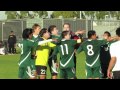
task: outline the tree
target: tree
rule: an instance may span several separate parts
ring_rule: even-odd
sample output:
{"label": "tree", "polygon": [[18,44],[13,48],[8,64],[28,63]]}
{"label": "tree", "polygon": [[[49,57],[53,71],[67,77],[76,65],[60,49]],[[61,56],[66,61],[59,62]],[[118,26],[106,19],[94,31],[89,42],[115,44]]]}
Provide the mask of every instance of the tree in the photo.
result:
{"label": "tree", "polygon": [[6,16],[7,14],[7,19],[16,19],[17,15],[16,17],[17,11],[5,11]]}
{"label": "tree", "polygon": [[52,14],[53,17],[55,18],[59,18],[59,16],[63,16],[63,18],[72,18],[77,17],[77,13],[74,11],[54,11]]}
{"label": "tree", "polygon": [[46,11],[33,11],[35,16],[37,13],[39,16],[39,18],[44,18],[48,16],[48,12]]}

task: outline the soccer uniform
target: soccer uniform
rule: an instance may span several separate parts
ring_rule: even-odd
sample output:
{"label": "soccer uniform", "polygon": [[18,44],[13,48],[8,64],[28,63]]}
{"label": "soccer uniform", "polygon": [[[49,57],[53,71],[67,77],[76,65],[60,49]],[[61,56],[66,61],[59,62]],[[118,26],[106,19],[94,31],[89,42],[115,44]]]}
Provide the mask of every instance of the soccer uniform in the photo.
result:
{"label": "soccer uniform", "polygon": [[[33,35],[32,39],[34,42],[38,42],[39,38],[39,36],[35,36]],[[33,69],[36,70],[35,64],[35,60],[31,58],[31,62],[33,66]],[[34,46],[31,51],[32,51],[33,56],[36,52],[37,46]]]}
{"label": "soccer uniform", "polygon": [[112,70],[113,74],[113,79],[120,79],[120,41],[118,41],[116,42],[112,44],[111,43],[110,49],[110,53],[111,57],[116,57],[116,62]]}
{"label": "soccer uniform", "polygon": [[109,52],[110,45],[114,42],[116,41],[111,41],[109,42],[105,43],[107,44],[101,45],[100,50],[100,58],[101,64],[102,74],[102,78],[107,78],[107,70],[109,65],[110,59],[111,61],[110,50]]}
{"label": "soccer uniform", "polygon": [[[37,47],[37,51],[36,52],[37,57],[35,63],[38,76],[39,75],[45,75],[46,73],[47,66],[48,62],[49,54],[52,47],[53,49],[56,45],[50,42],[43,44]],[[45,39],[43,38],[43,40],[47,40]]]}
{"label": "soccer uniform", "polygon": [[86,66],[86,74],[87,78],[95,78],[99,77],[100,79],[101,76],[100,57],[99,58],[100,54],[100,46],[106,43],[108,41],[102,40],[89,40],[88,38],[88,40],[82,43],[80,47],[79,47],[77,51],[78,53],[82,51],[84,51],[86,55],[86,62],[85,60]]}
{"label": "soccer uniform", "polygon": [[[48,60],[48,65],[49,65],[50,70],[51,74],[54,76],[54,75],[57,75],[57,73],[52,69],[52,62],[56,63],[57,62],[57,56],[54,56],[54,61],[52,57],[51,58],[49,58],[49,60]],[[59,39],[60,38],[60,36],[51,35],[51,37],[52,39]],[[51,56],[54,50],[54,49],[51,49],[49,56]],[[53,42],[55,44],[57,45],[58,44]],[[53,60],[53,61],[52,60]]]}
{"label": "soccer uniform", "polygon": [[74,40],[63,40],[58,44],[60,45],[57,45],[53,53],[53,55],[57,55],[57,53],[60,53],[60,78],[67,78],[65,77],[70,78],[75,78],[75,70],[74,65],[75,67],[74,58],[74,45],[78,42]]}
{"label": "soccer uniform", "polygon": [[33,74],[34,67],[31,61],[31,48],[35,46],[37,46],[38,43],[33,41],[33,40],[26,39],[28,40],[23,40],[20,45],[21,49],[21,54],[19,62],[19,78],[25,79],[29,79],[30,77],[34,77]]}

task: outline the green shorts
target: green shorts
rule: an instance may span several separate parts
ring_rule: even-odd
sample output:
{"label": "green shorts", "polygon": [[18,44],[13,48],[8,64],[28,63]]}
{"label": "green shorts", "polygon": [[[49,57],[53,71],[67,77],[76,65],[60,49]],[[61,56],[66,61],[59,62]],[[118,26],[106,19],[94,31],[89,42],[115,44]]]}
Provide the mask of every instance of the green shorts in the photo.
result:
{"label": "green shorts", "polygon": [[64,79],[69,78],[67,79],[74,78],[75,78],[75,68],[73,66],[72,68],[60,69],[60,78]]}
{"label": "green shorts", "polygon": [[100,66],[94,67],[92,67],[86,66],[86,74],[87,78],[101,78],[102,77],[101,68]]}
{"label": "green shorts", "polygon": [[29,65],[31,66],[19,67],[18,77],[22,79],[27,79],[34,78],[35,77],[34,72],[35,71],[32,66],[33,65]]}

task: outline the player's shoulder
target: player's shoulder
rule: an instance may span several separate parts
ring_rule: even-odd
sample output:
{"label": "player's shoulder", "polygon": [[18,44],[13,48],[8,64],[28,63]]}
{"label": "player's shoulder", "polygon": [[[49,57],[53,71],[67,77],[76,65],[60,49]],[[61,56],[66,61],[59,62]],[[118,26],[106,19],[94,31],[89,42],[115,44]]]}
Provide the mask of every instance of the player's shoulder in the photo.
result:
{"label": "player's shoulder", "polygon": [[31,39],[27,39],[28,41],[33,42],[35,41]]}
{"label": "player's shoulder", "polygon": [[120,47],[120,41],[116,41],[116,42],[111,43],[111,47],[113,47],[119,45]]}

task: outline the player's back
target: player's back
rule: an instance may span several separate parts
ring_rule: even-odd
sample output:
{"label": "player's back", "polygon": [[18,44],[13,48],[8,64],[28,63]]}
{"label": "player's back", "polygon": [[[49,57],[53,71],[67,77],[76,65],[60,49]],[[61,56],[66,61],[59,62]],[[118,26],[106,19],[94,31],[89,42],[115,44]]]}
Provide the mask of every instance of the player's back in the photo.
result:
{"label": "player's back", "polygon": [[[95,66],[98,65],[96,66],[100,65],[99,59],[100,53],[100,46],[106,42],[107,41],[101,40],[90,40],[88,39],[87,41],[83,42],[83,44],[81,46],[86,55],[86,64],[87,62],[88,66],[92,66],[91,67],[95,64]],[[94,63],[99,62],[97,64]]]}
{"label": "player's back", "polygon": [[29,39],[25,40],[24,40],[20,43],[21,53],[19,64],[20,66],[23,62],[23,64],[28,64],[26,62],[30,60],[31,58],[31,47],[33,46],[34,42],[33,40],[27,40]]}
{"label": "player's back", "polygon": [[73,62],[74,58],[74,46],[76,43],[76,41],[74,40],[62,40],[61,42],[57,47],[58,50],[60,54],[60,67],[63,68],[67,68],[75,66],[74,65],[74,60]]}

